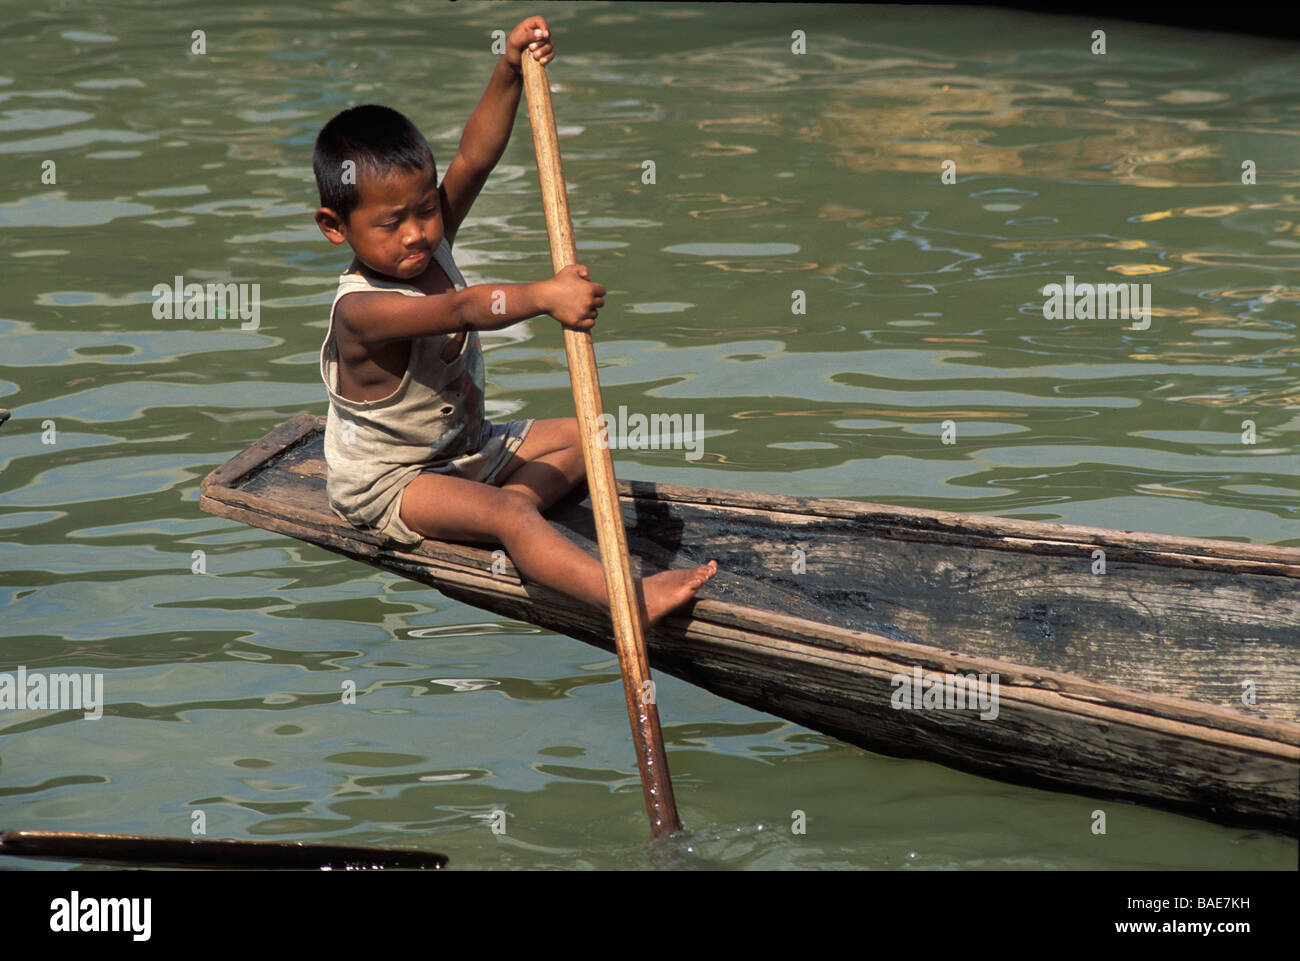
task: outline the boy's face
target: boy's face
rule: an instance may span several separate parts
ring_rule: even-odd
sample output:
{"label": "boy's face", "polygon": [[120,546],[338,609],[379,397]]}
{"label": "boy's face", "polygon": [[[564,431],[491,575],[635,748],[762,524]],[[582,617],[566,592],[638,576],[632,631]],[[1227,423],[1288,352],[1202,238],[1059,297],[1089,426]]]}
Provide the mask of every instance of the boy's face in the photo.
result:
{"label": "boy's face", "polygon": [[318,210],[316,220],[325,236],[336,244],[347,242],[361,262],[377,273],[405,280],[417,278],[429,267],[435,250],[443,238],[443,221],[436,181],[436,169],[408,171],[396,169],[381,177],[358,170],[357,183],[361,201],[345,222],[329,207]]}

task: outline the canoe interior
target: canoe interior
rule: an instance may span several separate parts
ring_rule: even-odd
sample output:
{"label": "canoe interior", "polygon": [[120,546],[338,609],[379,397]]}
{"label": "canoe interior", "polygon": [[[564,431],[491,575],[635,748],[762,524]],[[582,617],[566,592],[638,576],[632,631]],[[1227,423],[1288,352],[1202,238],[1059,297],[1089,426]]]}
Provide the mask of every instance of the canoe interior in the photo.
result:
{"label": "canoe interior", "polygon": [[[767,610],[898,640],[1064,673],[1140,692],[1165,695],[1238,711],[1254,720],[1300,721],[1300,549],[1179,538],[894,508],[843,501],[794,498],[631,482],[619,485],[634,571],[640,573],[718,559],[720,572],[699,596],[744,608]],[[350,529],[327,505],[320,419],[300,414],[302,436],[286,450],[226,486],[277,505],[286,516],[304,512]],[[571,539],[598,557],[590,505],[573,497],[547,514]],[[1105,550],[1105,573],[1093,573],[1097,549]],[[1254,705],[1243,704],[1244,682],[1253,684]]]}

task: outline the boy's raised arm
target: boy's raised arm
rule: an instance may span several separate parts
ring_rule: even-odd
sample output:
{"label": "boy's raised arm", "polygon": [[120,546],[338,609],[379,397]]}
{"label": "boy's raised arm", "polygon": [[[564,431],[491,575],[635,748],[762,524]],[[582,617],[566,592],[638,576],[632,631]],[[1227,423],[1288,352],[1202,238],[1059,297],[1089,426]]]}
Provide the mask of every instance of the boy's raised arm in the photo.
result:
{"label": "boy's raised arm", "polygon": [[554,57],[549,29],[543,17],[535,16],[522,21],[507,38],[505,51],[496,66],[484,95],[465,126],[457,153],[449,165],[439,188],[443,211],[444,235],[450,245],[492,170],[503,154],[509,140],[522,90],[522,57],[526,52],[544,65]]}

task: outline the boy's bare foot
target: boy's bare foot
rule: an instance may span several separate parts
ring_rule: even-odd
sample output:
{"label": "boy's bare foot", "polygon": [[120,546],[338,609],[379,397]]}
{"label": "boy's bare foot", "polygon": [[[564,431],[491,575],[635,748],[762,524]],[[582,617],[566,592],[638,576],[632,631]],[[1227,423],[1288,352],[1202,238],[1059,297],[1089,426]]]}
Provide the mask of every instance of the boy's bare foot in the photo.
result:
{"label": "boy's bare foot", "polygon": [[642,614],[648,628],[670,612],[688,602],[704,584],[717,573],[717,563],[713,559],[695,568],[665,571],[649,576],[641,582],[643,598]]}

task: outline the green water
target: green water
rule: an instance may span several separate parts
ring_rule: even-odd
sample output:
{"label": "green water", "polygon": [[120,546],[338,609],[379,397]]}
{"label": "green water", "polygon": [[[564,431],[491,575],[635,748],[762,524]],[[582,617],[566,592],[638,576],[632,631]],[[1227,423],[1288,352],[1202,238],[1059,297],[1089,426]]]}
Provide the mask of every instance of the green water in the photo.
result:
{"label": "green water", "polygon": [[[447,852],[456,868],[1294,868],[1296,840],[1097,799],[1012,787],[924,763],[878,757],[660,675],[660,714],[687,841],[651,849],[616,660],[595,648],[449,601],[435,592],[303,544],[199,512],[199,479],[295,412],[327,409],[316,361],[343,256],[317,233],[309,154],[316,131],[339,108],[375,100],[404,110],[424,130],[444,170],[493,66],[490,31],[511,28],[531,6],[307,2],[271,7],[209,2],[64,4],[11,10],[0,46],[0,404],[15,414],[0,430],[0,670],[103,671],[108,705],[97,722],[66,712],[0,712],[0,826],[185,836],[201,810],[210,836],[412,845]],[[550,72],[580,257],[611,291],[595,332],[607,409],[703,415],[707,438],[699,461],[678,450],[615,452],[621,476],[1298,546],[1300,225],[1296,45],[1138,25],[975,9],[546,4],[558,51]],[[456,258],[471,283],[540,280],[550,267],[524,112],[507,152],[457,239]],[[486,338],[490,417],[551,417],[572,413],[559,325],[541,318]],[[259,329],[227,319],[155,321],[150,290],[179,276],[262,285]],[[1151,283],[1154,308],[1146,331],[1116,320],[1044,320],[1042,287],[1076,281]],[[1107,29],[1107,54],[1088,52],[1096,27]],[[342,682],[356,682],[357,704],[339,704]],[[1098,807],[1108,812],[1105,837],[1089,830]],[[195,29],[206,30],[206,54],[189,53]],[[807,834],[791,833],[793,811],[806,812]],[[190,572],[195,550],[206,552],[207,574]],[[956,184],[940,183],[946,159],[956,161]],[[1249,158],[1259,183],[1240,183]]]}

